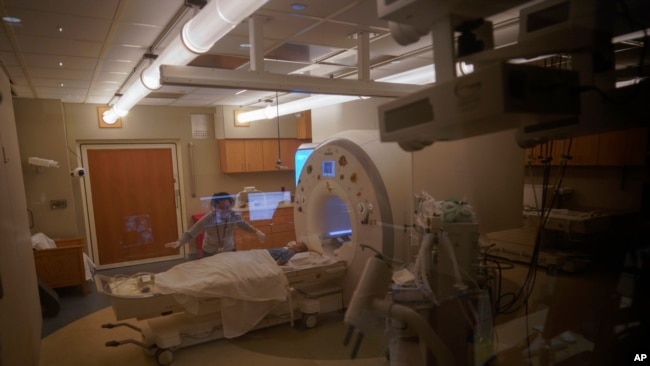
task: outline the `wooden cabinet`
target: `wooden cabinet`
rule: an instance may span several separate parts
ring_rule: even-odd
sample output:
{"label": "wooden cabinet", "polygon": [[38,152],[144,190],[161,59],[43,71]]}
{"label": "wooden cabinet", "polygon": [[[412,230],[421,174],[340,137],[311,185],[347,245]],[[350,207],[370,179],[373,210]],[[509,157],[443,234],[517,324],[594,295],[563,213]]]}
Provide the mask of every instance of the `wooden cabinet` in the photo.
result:
{"label": "wooden cabinet", "polygon": [[[571,166],[640,166],[645,164],[647,153],[647,141],[648,129],[644,127],[625,130],[614,131],[591,135],[577,137],[572,139],[570,150],[571,159],[566,165]],[[540,145],[525,150],[526,161],[531,161],[531,165],[544,165],[544,159],[551,157],[551,165],[561,165],[562,155],[569,151],[569,139],[552,141],[554,142]]]}
{"label": "wooden cabinet", "polygon": [[312,137],[311,111],[312,110],[301,111],[296,123],[296,131],[298,139],[311,139]]}
{"label": "wooden cabinet", "polygon": [[223,173],[232,173],[273,171],[277,170],[276,165],[278,158],[278,153],[280,154],[282,166],[290,170],[295,169],[294,157],[297,147],[306,140],[290,139],[223,139],[219,141],[220,166]]}
{"label": "wooden cabinet", "polygon": [[282,165],[283,166],[290,170],[295,170],[295,154],[299,146],[305,141],[301,140],[293,139],[280,140],[280,145]]}
{"label": "wooden cabinet", "polygon": [[626,164],[631,165],[639,165],[637,166],[645,165],[648,157],[648,128],[636,128],[627,130],[625,145],[625,149],[626,153],[625,158]]}
{"label": "wooden cabinet", "polygon": [[573,139],[573,143],[574,145],[570,153],[572,157],[568,164],[578,166],[592,166],[597,165],[597,159],[599,147],[599,135],[589,135],[585,136],[580,136]]}
{"label": "wooden cabinet", "polygon": [[597,159],[598,165],[612,166],[625,164],[626,159],[625,138],[627,134],[626,131],[616,131],[606,134],[601,134],[599,137],[599,142],[600,148],[597,153]]}
{"label": "wooden cabinet", "polygon": [[245,171],[250,172],[263,171],[263,158],[266,154],[263,148],[263,144],[258,140],[244,140],[245,154]]}
{"label": "wooden cabinet", "polygon": [[237,250],[261,249],[268,248],[284,247],[290,241],[295,240],[295,231],[293,211],[293,207],[282,207],[269,212],[269,216],[256,220],[254,213],[251,220],[251,213],[247,211],[242,212],[242,217],[252,225],[266,234],[266,239],[264,243],[260,243],[256,235],[237,229],[235,240]]}
{"label": "wooden cabinet", "polygon": [[55,239],[56,248],[37,250],[34,251],[34,259],[37,276],[51,287],[56,288],[72,286],[81,286],[83,295],[87,295],[88,289],[85,274],[85,268],[83,254],[84,243],[84,238],[80,237]]}
{"label": "wooden cabinet", "polygon": [[269,171],[276,170],[276,164],[278,157],[278,147],[279,143],[277,139],[270,140],[262,140],[263,150],[263,156],[261,157],[263,160],[263,171]]}
{"label": "wooden cabinet", "polygon": [[244,140],[219,140],[219,144],[220,164],[222,172],[229,172],[233,173],[238,172],[246,172],[246,158]]}
{"label": "wooden cabinet", "polygon": [[641,165],[645,164],[647,152],[647,128],[634,128],[634,129],[615,131],[599,135],[599,145],[597,163],[601,166]]}

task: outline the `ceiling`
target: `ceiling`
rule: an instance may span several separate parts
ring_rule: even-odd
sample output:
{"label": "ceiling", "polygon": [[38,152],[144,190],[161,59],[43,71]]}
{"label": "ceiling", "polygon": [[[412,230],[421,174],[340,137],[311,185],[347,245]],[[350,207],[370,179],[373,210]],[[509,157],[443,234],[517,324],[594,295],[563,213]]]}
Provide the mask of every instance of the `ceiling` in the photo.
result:
{"label": "ceiling", "polygon": [[[201,9],[197,0],[0,0],[0,15],[21,18],[21,22],[16,24],[3,21],[0,30],[0,65],[9,75],[14,96],[21,98],[59,99],[67,103],[113,104],[150,61],[147,55],[160,53],[171,39],[179,34],[182,25]],[[378,18],[376,0],[270,0],[253,15],[262,23],[263,35],[264,72],[278,74],[299,74],[334,79],[357,79],[357,49],[359,45],[356,35],[364,31],[371,35],[369,48],[370,80],[376,80],[405,71],[433,64],[431,36],[424,36],[419,41],[407,46],[399,45],[390,34],[388,22]],[[230,105],[253,106],[275,96],[273,91],[248,91],[236,94],[241,90],[164,85],[140,101],[139,105],[198,106]],[[250,70],[249,19],[234,28],[214,45],[209,52],[196,58],[188,65],[235,70]],[[495,25],[495,45],[504,45],[516,42],[518,7],[490,17]],[[299,1],[305,8],[298,11],[291,6]],[[284,100],[303,96],[283,93]],[[640,49],[639,45],[629,48]]]}

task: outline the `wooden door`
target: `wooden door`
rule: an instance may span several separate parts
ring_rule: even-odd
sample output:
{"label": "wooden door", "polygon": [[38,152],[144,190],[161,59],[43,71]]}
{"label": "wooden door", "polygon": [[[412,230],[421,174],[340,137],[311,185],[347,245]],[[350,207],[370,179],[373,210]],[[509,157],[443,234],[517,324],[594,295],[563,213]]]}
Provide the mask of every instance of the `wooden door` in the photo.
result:
{"label": "wooden door", "polygon": [[82,146],[88,174],[85,180],[86,201],[89,206],[89,222],[96,263],[101,266],[115,266],[148,262],[181,257],[178,250],[165,248],[163,244],[177,240],[181,229],[180,210],[177,194],[179,190],[176,171],[175,148],[174,144],[126,145],[97,146]]}

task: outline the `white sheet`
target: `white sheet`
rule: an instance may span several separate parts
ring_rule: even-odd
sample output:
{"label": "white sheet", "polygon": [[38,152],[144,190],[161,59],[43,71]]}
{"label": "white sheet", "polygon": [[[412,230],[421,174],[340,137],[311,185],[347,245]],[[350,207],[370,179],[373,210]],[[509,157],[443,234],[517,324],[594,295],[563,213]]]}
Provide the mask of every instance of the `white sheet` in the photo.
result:
{"label": "white sheet", "polygon": [[286,265],[295,269],[298,269],[306,267],[311,267],[319,265],[326,265],[340,260],[337,258],[326,256],[319,253],[313,252],[300,252],[302,253],[297,253],[290,259]]}
{"label": "white sheet", "polygon": [[227,252],[198,260],[180,264],[163,273],[155,274],[154,294],[172,294],[188,313],[197,313],[199,300],[203,298],[220,298],[224,337],[229,338],[238,337],[253,328],[279,301],[286,301],[288,282],[281,269],[266,250],[249,250],[251,251]]}

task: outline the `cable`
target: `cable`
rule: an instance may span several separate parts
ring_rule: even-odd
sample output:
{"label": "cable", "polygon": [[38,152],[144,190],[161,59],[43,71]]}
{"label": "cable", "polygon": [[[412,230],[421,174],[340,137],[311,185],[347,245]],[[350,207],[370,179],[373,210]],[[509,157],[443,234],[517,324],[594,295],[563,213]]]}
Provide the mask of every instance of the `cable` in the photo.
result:
{"label": "cable", "polygon": [[[541,249],[542,231],[549,219],[552,207],[553,207],[558,196],[559,188],[563,181],[566,171],[567,164],[570,159],[570,153],[572,145],[572,140],[569,140],[566,153],[563,151],[557,178],[553,194],[548,208],[546,207],[549,183],[550,179],[550,160],[545,161],[542,182],[541,216],[540,223],[538,227],[534,245],[529,264],[529,269],[523,282],[517,294],[510,293],[502,294],[499,293],[497,314],[509,314],[514,313],[524,308],[527,317],[528,309],[528,301],[535,287],[539,255]],[[511,299],[507,303],[503,303],[505,299]],[[546,146],[547,152],[550,146]],[[552,152],[552,143],[550,147]]]}
{"label": "cable", "polygon": [[279,100],[278,91],[276,91],[276,109],[277,131],[278,153],[278,158],[276,164],[276,169],[280,169],[280,168],[282,164],[281,156],[280,135],[280,125],[279,104]]}

